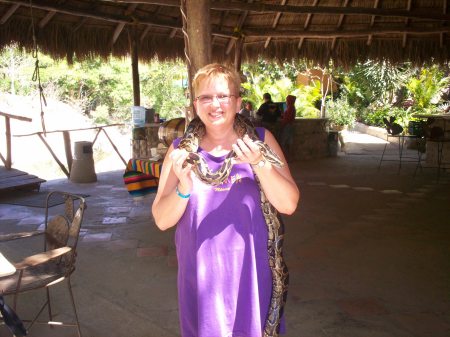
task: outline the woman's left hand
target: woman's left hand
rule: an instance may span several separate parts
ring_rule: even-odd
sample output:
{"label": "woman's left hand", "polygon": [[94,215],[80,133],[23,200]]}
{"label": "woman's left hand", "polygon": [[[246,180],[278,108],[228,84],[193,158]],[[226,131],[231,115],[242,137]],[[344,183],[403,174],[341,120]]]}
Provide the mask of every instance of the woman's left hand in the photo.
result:
{"label": "woman's left hand", "polygon": [[238,164],[241,163],[248,163],[253,165],[257,163],[262,159],[262,155],[259,148],[251,138],[247,134],[242,139],[238,139],[236,144],[233,144],[232,147],[237,156],[234,162]]}

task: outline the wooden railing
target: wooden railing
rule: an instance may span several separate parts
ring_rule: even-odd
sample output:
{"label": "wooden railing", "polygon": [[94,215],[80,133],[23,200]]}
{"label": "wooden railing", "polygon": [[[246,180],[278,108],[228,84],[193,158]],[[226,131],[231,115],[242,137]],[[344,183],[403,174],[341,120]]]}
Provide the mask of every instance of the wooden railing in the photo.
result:
{"label": "wooden railing", "polygon": [[6,113],[0,111],[0,116],[6,117],[5,118],[5,128],[6,150],[6,159],[0,152],[0,158],[4,164],[6,169],[10,170],[12,165],[12,161],[11,140],[11,130],[10,119],[15,119],[23,121],[30,122],[32,121],[32,119],[27,117],[14,115]]}
{"label": "wooden railing", "polygon": [[[14,135],[14,137],[22,137],[36,135],[38,136],[47,148],[52,156],[66,176],[70,179],[70,172],[72,164],[72,150],[70,132],[74,131],[97,130],[97,132],[92,143],[94,145],[101,131],[103,131],[115,151],[119,156],[126,167],[127,163],[118,150],[116,146],[111,139],[105,129],[105,128],[109,127],[118,126],[122,126],[125,124],[111,124],[109,125],[97,126],[84,128],[61,130],[47,131],[46,133],[42,132],[38,132],[27,134],[18,135]],[[43,135],[53,133],[58,133],[58,131],[62,133],[64,143],[65,153],[67,164],[67,169],[65,166],[57,156]]]}

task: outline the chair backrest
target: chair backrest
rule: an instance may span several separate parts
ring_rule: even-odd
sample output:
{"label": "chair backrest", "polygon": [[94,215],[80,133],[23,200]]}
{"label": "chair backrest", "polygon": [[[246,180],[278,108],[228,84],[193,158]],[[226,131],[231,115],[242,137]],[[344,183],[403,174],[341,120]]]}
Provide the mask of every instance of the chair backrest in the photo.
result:
{"label": "chair backrest", "polygon": [[[45,235],[46,237],[44,247],[45,251],[68,246],[72,248],[70,253],[65,256],[65,263],[70,266],[74,266],[76,255],[76,250],[85,209],[86,209],[86,203],[84,198],[78,195],[66,192],[58,191],[53,191],[47,195],[45,211]],[[52,200],[58,200],[58,199],[63,201],[64,205],[64,210],[58,209],[59,213],[57,214],[51,214],[50,209]]]}

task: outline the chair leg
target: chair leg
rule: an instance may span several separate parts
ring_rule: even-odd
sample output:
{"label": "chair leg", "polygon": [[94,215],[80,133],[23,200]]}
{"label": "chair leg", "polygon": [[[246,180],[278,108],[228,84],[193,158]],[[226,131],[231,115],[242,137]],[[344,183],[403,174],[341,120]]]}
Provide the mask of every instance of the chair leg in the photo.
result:
{"label": "chair leg", "polygon": [[71,299],[71,301],[75,317],[78,334],[78,337],[82,337],[79,320],[78,317],[74,299],[73,292],[71,286],[70,277],[67,278],[67,283]]}
{"label": "chair leg", "polygon": [[406,140],[406,138],[400,136],[398,139],[398,145],[399,163],[399,172],[400,172],[402,165],[403,153],[404,147]]}
{"label": "chair leg", "polygon": [[437,182],[438,184],[440,180],[441,166],[442,164],[443,148],[444,143],[442,142],[438,142],[437,145]]}
{"label": "chair leg", "polygon": [[50,290],[47,286],[46,288],[46,292],[47,300],[48,306],[47,304],[48,309],[49,321],[53,321],[52,314],[51,306],[50,295]]}
{"label": "chair leg", "polygon": [[417,151],[417,155],[418,159],[416,167],[414,173],[413,177],[415,177],[417,172],[417,170],[420,166],[421,173],[423,171],[421,162],[422,160],[422,149],[421,147],[422,145],[420,141],[420,139],[419,137],[416,141]]}
{"label": "chair leg", "polygon": [[27,330],[31,329],[31,328],[37,321],[42,312],[44,311],[45,307],[49,305],[48,299],[42,306],[41,308],[30,323],[27,328]]}
{"label": "chair leg", "polygon": [[378,167],[378,171],[381,167],[381,164],[383,160],[387,146],[389,143],[390,142],[387,142],[384,147],[381,158],[380,159],[379,165]]}

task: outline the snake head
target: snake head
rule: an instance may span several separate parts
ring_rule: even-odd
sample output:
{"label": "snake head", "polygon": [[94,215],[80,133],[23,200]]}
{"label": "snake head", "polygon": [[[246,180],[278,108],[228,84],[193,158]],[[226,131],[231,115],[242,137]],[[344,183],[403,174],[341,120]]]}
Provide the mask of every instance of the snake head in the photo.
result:
{"label": "snake head", "polygon": [[239,138],[243,138],[246,134],[253,140],[259,140],[259,138],[255,131],[255,128],[251,121],[247,118],[239,114],[236,114],[235,119],[234,128],[239,137]]}
{"label": "snake head", "polygon": [[183,165],[184,168],[187,164],[189,164],[194,165],[201,160],[199,154],[194,152],[190,152],[187,157]]}

